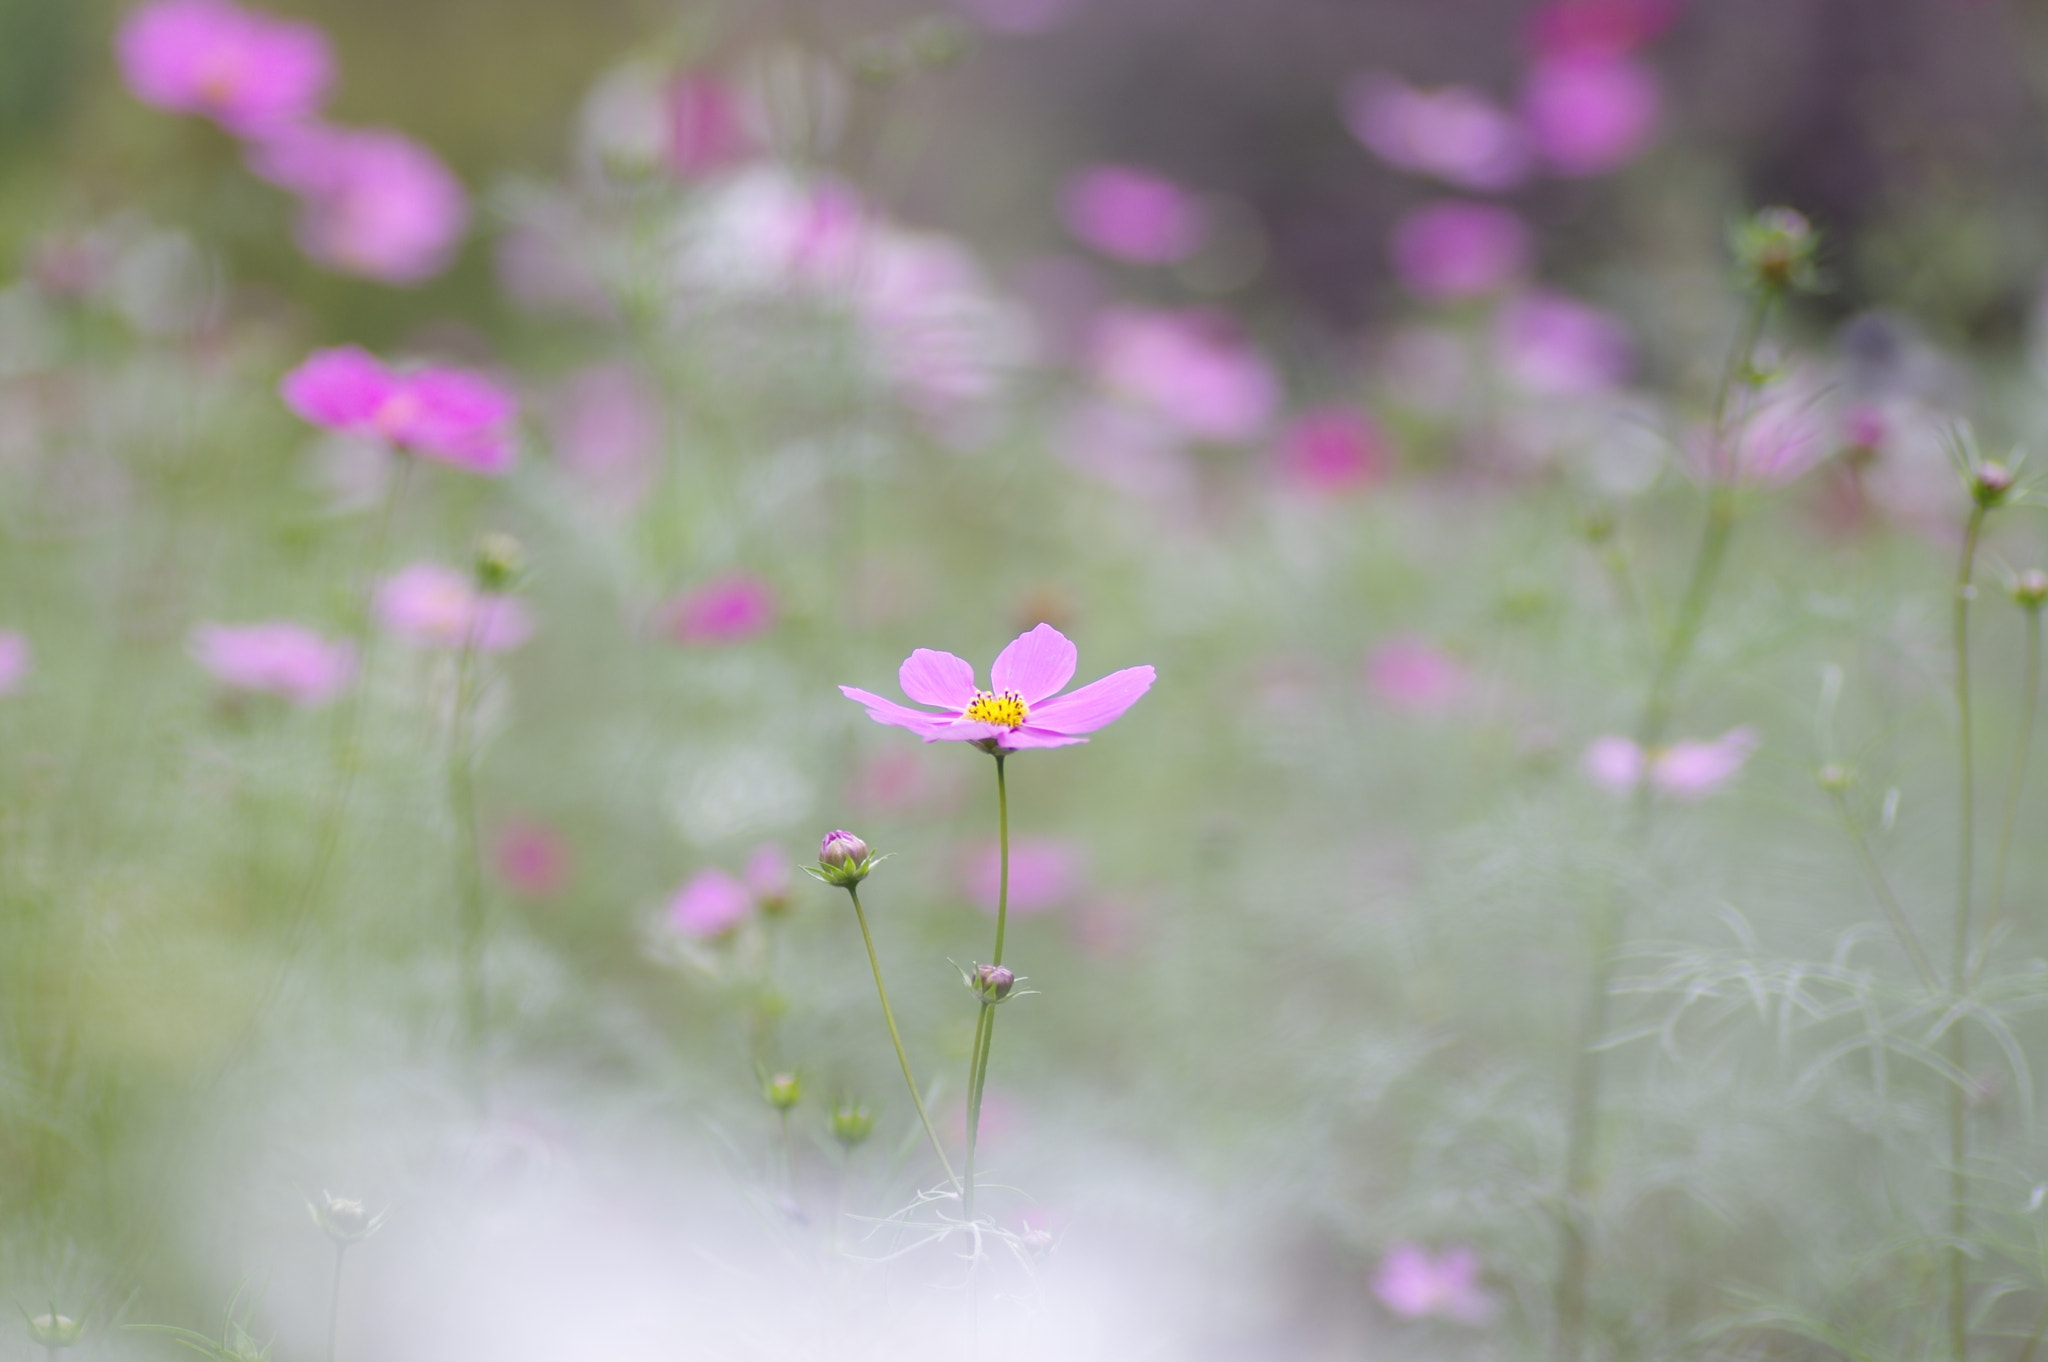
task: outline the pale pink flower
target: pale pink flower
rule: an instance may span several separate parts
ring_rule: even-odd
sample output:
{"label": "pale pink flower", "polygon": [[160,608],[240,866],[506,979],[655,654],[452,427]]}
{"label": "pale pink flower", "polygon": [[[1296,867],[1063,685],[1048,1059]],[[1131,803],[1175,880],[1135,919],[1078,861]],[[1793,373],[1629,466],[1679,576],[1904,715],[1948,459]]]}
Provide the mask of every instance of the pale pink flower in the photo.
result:
{"label": "pale pink flower", "polygon": [[1443,714],[1455,708],[1472,690],[1471,674],[1453,657],[1421,637],[1405,635],[1386,640],[1373,650],[1366,664],[1367,681],[1376,697],[1390,708],[1420,714]]}
{"label": "pale pink flower", "polygon": [[1762,384],[1740,387],[1728,403],[1722,439],[1717,443],[1712,429],[1704,423],[1694,429],[1685,443],[1688,469],[1699,481],[1778,486],[1797,480],[1836,450],[1836,433],[1823,388],[1804,371],[1795,371]]}
{"label": "pale pink flower", "polygon": [[416,646],[449,649],[470,648],[479,652],[499,652],[517,648],[530,638],[534,629],[524,605],[516,598],[480,593],[465,574],[435,562],[413,563],[384,581],[375,595],[375,614],[381,626]]}
{"label": "pale pink flower", "polygon": [[545,898],[557,896],[569,886],[573,872],[573,857],[570,845],[559,832],[545,824],[526,820],[514,820],[500,829],[493,843],[491,862],[497,877],[514,893],[533,898]]}
{"label": "pale pink flower", "polygon": [[1523,115],[1533,146],[1555,172],[1569,176],[1596,176],[1621,168],[1641,155],[1656,138],[1663,101],[1655,73],[1647,66],[1622,56],[1573,55],[1544,59],[1531,68],[1523,95]]}
{"label": "pale pink flower", "polygon": [[1121,670],[1071,692],[1058,694],[1073,677],[1077,662],[1076,646],[1050,625],[1042,623],[1009,644],[992,664],[990,692],[977,690],[972,665],[952,654],[919,648],[899,668],[899,685],[912,700],[939,708],[939,712],[913,709],[857,688],[840,686],[841,693],[866,707],[871,720],[908,729],[928,741],[966,741],[984,745],[994,753],[1088,742],[1085,736],[1113,722],[1150,689],[1156,673],[1149,664]]}
{"label": "pale pink flower", "polygon": [[1395,224],[1391,242],[1391,258],[1398,279],[1416,296],[1428,302],[1449,302],[1497,292],[1521,278],[1531,265],[1533,247],[1528,227],[1516,213],[1498,206],[1465,202],[1439,202],[1410,212]]}
{"label": "pale pink flower", "polygon": [[464,187],[433,152],[397,131],[312,125],[285,129],[264,137],[250,148],[249,163],[255,174],[298,195],[303,205],[297,232],[300,246],[314,261],[342,272],[397,285],[413,285],[441,272],[452,260],[469,216]]}
{"label": "pale pink flower", "polygon": [[1497,192],[1515,187],[1528,176],[1531,157],[1522,131],[1516,119],[1477,91],[1459,85],[1433,90],[1415,88],[1392,76],[1376,73],[1359,77],[1347,87],[1342,102],[1346,126],[1368,148],[1395,168],[1431,177],[1470,191]]}
{"label": "pale pink flower", "polygon": [[792,883],[790,858],[779,846],[765,844],[758,847],[750,854],[742,873],[746,887],[760,905],[771,908],[778,907],[789,899]]}
{"label": "pale pink flower", "polygon": [[1092,335],[1091,362],[1099,382],[1109,391],[1143,406],[1171,426],[1194,439],[1240,441],[1253,438],[1268,426],[1279,400],[1279,384],[1270,366],[1249,346],[1235,327],[1220,315],[1201,311],[1163,312],[1130,307],[1111,308],[1098,318]]}
{"label": "pale pink flower", "polygon": [[720,936],[736,927],[753,909],[754,899],[743,882],[721,869],[709,868],[700,872],[683,886],[670,902],[667,915],[670,925],[683,935],[703,939]]}
{"label": "pale pink flower", "polygon": [[1434,1255],[1419,1245],[1398,1242],[1389,1247],[1372,1282],[1373,1292],[1395,1316],[1405,1319],[1440,1317],[1464,1323],[1482,1323],[1490,1317],[1495,1305],[1478,1286],[1479,1262],[1476,1252],[1468,1247],[1452,1247]]}
{"label": "pale pink flower", "polygon": [[240,626],[205,624],[196,627],[189,644],[193,658],[221,684],[235,690],[277,695],[307,708],[327,703],[343,692],[356,673],[356,650],[348,640],[331,641],[301,625],[283,620]]}
{"label": "pale pink flower", "polygon": [[457,368],[433,367],[396,372],[362,349],[352,346],[316,351],[283,379],[279,392],[293,412],[314,425],[378,442],[479,474],[494,475],[509,471],[516,457],[511,431],[518,404],[510,392],[481,374]]}
{"label": "pale pink flower", "polygon": [[1033,347],[1028,317],[991,287],[977,261],[958,241],[934,234],[902,232],[879,225],[869,233],[852,297],[868,341],[873,368],[922,416],[947,426],[999,395],[1010,373],[1028,358]]}
{"label": "pale pink flower", "polygon": [[863,758],[849,784],[848,799],[853,806],[862,810],[901,813],[914,809],[932,795],[932,783],[924,761],[915,751],[892,747],[877,751]]}
{"label": "pale pink flower", "polygon": [[713,579],[676,597],[665,609],[667,633],[679,644],[704,646],[734,643],[758,636],[773,627],[777,616],[777,599],[771,587],[761,579],[744,573],[732,573]]}
{"label": "pale pink flower", "polygon": [[577,371],[562,383],[547,406],[556,463],[607,505],[623,510],[638,504],[650,490],[657,474],[663,439],[662,414],[658,399],[633,366],[620,363],[596,365]]}
{"label": "pale pink flower", "polygon": [[1286,427],[1276,445],[1273,457],[1275,471],[1282,481],[1295,489],[1317,496],[1339,496],[1383,480],[1392,463],[1388,437],[1368,414],[1350,408],[1328,407],[1305,412]]}
{"label": "pale pink flower", "polygon": [[1170,500],[1187,494],[1195,480],[1182,433],[1150,411],[1108,400],[1090,400],[1077,405],[1062,418],[1054,440],[1055,456],[1067,466],[1132,495],[1157,500]]}
{"label": "pale pink flower", "polygon": [[[1051,909],[1071,899],[1081,886],[1085,868],[1085,855],[1076,844],[1056,839],[1017,838],[1011,844],[1009,911],[1026,916]],[[992,915],[998,909],[1001,878],[1001,856],[999,843],[990,842],[976,846],[963,862],[962,887],[968,898],[980,909]]]}
{"label": "pale pink flower", "polygon": [[138,99],[159,109],[207,116],[235,134],[248,135],[311,117],[320,108],[332,76],[332,57],[325,34],[311,24],[280,19],[221,0],[153,0],[128,13],[116,37],[116,54],[126,82]]}
{"label": "pale pink flower", "polygon": [[1063,221],[1075,238],[1101,254],[1117,260],[1139,264],[1165,264],[1185,258],[1200,246],[1204,223],[1200,207],[1187,192],[1168,179],[1139,167],[1099,164],[1069,179],[1062,196]]}
{"label": "pale pink flower", "polygon": [[1627,327],[1613,315],[1559,293],[1537,290],[1504,303],[1494,323],[1494,348],[1503,375],[1516,386],[1536,396],[1581,397],[1612,391],[1627,379],[1633,364],[1633,347]]}
{"label": "pale pink flower", "polygon": [[26,636],[14,631],[0,631],[0,694],[9,694],[19,689],[33,667],[33,649]]}
{"label": "pale pink flower", "polygon": [[679,74],[667,87],[667,160],[672,171],[681,178],[694,179],[719,171],[747,158],[755,149],[755,140],[745,127],[737,94],[725,80],[709,73],[691,72]]}
{"label": "pale pink flower", "polygon": [[[1693,800],[1709,794],[1732,779],[1761,744],[1755,729],[1740,725],[1710,742],[1680,741],[1651,751],[1648,764],[1648,783],[1655,792],[1678,799]],[[1596,785],[1618,795],[1632,793],[1644,778],[1644,751],[1635,741],[1618,735],[1604,735],[1590,743],[1581,760],[1582,772]]]}

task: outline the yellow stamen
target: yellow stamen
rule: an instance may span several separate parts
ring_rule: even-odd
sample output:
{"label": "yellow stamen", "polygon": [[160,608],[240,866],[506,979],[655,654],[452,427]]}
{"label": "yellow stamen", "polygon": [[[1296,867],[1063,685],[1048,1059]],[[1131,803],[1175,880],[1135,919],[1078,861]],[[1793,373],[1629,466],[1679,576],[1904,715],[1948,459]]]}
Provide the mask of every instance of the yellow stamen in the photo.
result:
{"label": "yellow stamen", "polygon": [[999,695],[979,691],[964,711],[964,717],[1014,729],[1024,723],[1028,717],[1029,710],[1020,693],[1014,690],[1008,690]]}

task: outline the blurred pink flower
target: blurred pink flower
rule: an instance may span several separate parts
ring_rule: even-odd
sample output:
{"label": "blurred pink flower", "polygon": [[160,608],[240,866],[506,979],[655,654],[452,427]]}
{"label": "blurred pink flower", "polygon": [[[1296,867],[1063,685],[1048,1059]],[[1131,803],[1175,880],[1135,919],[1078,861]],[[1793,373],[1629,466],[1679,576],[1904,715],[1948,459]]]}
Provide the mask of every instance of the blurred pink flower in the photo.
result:
{"label": "blurred pink flower", "polygon": [[1826,404],[1827,393],[1804,371],[1794,371],[1757,386],[1741,386],[1729,402],[1725,420],[1726,435],[1717,447],[1713,432],[1704,423],[1691,432],[1684,446],[1689,470],[1700,481],[1779,486],[1798,479],[1835,451],[1837,435]]}
{"label": "blurred pink flower", "polygon": [[752,909],[754,901],[745,884],[721,869],[707,868],[689,880],[673,898],[668,908],[668,921],[675,930],[687,936],[702,939],[720,936],[738,925]]}
{"label": "blurred pink flower", "polygon": [[[1754,728],[1740,726],[1709,742],[1677,742],[1653,751],[1648,770],[1649,785],[1658,793],[1685,800],[1701,798],[1732,779],[1761,744]],[[1618,735],[1604,735],[1590,743],[1581,760],[1582,772],[1596,785],[1618,795],[1632,793],[1643,778],[1643,750],[1635,741]]]}
{"label": "blurred pink flower", "polygon": [[544,898],[559,895],[569,886],[573,871],[573,858],[570,845],[560,833],[546,824],[525,820],[515,820],[504,825],[497,834],[492,848],[492,864],[497,877],[513,892],[527,897]]}
{"label": "blurred pink flower", "polygon": [[1132,495],[1165,501],[1188,492],[1194,478],[1181,433],[1151,412],[1108,400],[1089,400],[1069,411],[1059,424],[1054,443],[1055,456],[1067,466]]}
{"label": "blurred pink flower", "polygon": [[556,391],[547,407],[556,463],[602,501],[619,510],[629,509],[645,498],[657,475],[663,439],[662,415],[657,397],[633,367],[621,362],[586,367],[569,376]]}
{"label": "blurred pink flower", "polygon": [[1470,191],[1497,192],[1515,187],[1527,178],[1531,159],[1522,130],[1514,117],[1474,90],[1459,85],[1433,90],[1415,88],[1392,76],[1376,73],[1358,77],[1346,89],[1342,102],[1346,126],[1368,148],[1395,168],[1431,177]]}
{"label": "blurred pink flower", "polygon": [[698,71],[679,74],[667,89],[667,150],[670,169],[681,178],[694,179],[719,171],[748,157],[755,149],[754,140],[745,127],[738,97],[730,85],[718,76]]}
{"label": "blurred pink flower", "polygon": [[1391,458],[1388,438],[1368,414],[1350,408],[1328,407],[1305,412],[1288,425],[1281,435],[1274,451],[1275,470],[1284,483],[1296,489],[1317,496],[1339,496],[1382,480],[1390,470]]}
{"label": "blurred pink flower", "polygon": [[[1085,866],[1085,855],[1077,845],[1062,840],[1022,838],[1011,840],[1010,912],[1027,915],[1045,911],[1068,901],[1080,888]],[[976,846],[964,861],[961,884],[969,899],[985,913],[996,913],[1000,883],[1000,846],[991,842]]]}
{"label": "blurred pink flower", "polygon": [[687,645],[714,645],[734,643],[755,637],[773,628],[777,614],[777,600],[772,588],[763,580],[740,572],[717,577],[676,597],[665,608],[665,630],[675,642]]}
{"label": "blurred pink flower", "polygon": [[1203,213],[1190,195],[1172,181],[1140,167],[1100,164],[1070,178],[1061,196],[1064,223],[1075,238],[1101,254],[1117,260],[1139,264],[1165,264],[1187,257],[1200,245],[1203,232]]}
{"label": "blurred pink flower", "polygon": [[743,876],[746,887],[758,903],[765,907],[779,906],[789,899],[792,882],[791,871],[792,859],[778,846],[764,843],[751,853],[744,868]]}
{"label": "blurred pink flower", "polygon": [[332,57],[325,34],[311,24],[283,20],[221,0],[153,0],[128,13],[116,37],[116,55],[129,88],[144,103],[173,112],[201,114],[239,135],[250,135],[311,117],[320,108],[332,75]]}
{"label": "blurred pink flower", "polygon": [[1000,392],[1010,370],[1030,356],[1031,340],[1027,317],[990,287],[977,261],[957,240],[933,234],[902,232],[879,225],[869,233],[856,278],[854,301],[869,341],[872,365],[907,402],[928,419],[947,425]]}
{"label": "blurred pink flower", "polygon": [[1495,1304],[1478,1288],[1479,1261],[1476,1252],[1466,1247],[1449,1248],[1436,1255],[1412,1243],[1397,1243],[1389,1247],[1372,1282],[1372,1291],[1394,1315],[1406,1319],[1441,1317],[1467,1323],[1482,1323],[1490,1317]]}
{"label": "blurred pink flower", "polygon": [[347,686],[356,673],[356,648],[345,639],[331,642],[309,628],[292,622],[275,621],[242,626],[203,624],[195,628],[189,644],[193,658],[221,684],[231,689],[277,695],[301,706],[317,706],[336,698]]}
{"label": "blurred pink flower", "polygon": [[381,626],[416,646],[453,649],[467,646],[479,652],[501,652],[519,647],[531,637],[534,628],[522,602],[511,597],[479,594],[465,574],[438,563],[418,562],[386,579],[375,596],[375,614]]}
{"label": "blurred pink flower", "polygon": [[12,693],[20,688],[33,666],[33,649],[26,637],[18,632],[0,630],[0,694]]}
{"label": "blurred pink flower", "polygon": [[1254,437],[1266,428],[1279,401],[1279,384],[1271,368],[1246,342],[1230,322],[1218,314],[1200,311],[1164,312],[1118,306],[1099,316],[1092,334],[1091,359],[1097,379],[1107,390],[1143,405],[1173,427],[1193,438],[1238,442]]}
{"label": "blurred pink flower", "polygon": [[865,706],[875,722],[907,728],[929,742],[942,740],[974,742],[995,753],[1087,743],[1086,735],[1112,723],[1151,688],[1156,673],[1150,665],[1127,668],[1061,695],[1077,666],[1077,648],[1051,625],[1041,623],[1006,646],[991,666],[992,691],[977,691],[972,665],[952,654],[919,648],[899,668],[899,685],[913,701],[942,708],[937,712],[912,709],[858,688],[841,686],[841,693]]}
{"label": "blurred pink flower", "polygon": [[433,152],[397,131],[311,125],[280,130],[251,145],[249,159],[253,173],[298,195],[303,205],[297,233],[302,250],[317,262],[342,272],[397,285],[416,284],[442,271],[451,262],[469,215],[464,187]]}
{"label": "blurred pink flower", "polygon": [[516,398],[492,380],[468,370],[433,367],[398,373],[356,346],[316,351],[283,379],[279,392],[295,414],[315,425],[387,444],[479,474],[492,475],[507,472],[516,458],[510,430],[516,414]]}
{"label": "blurred pink flower", "polygon": [[1629,53],[1650,40],[1677,18],[1681,0],[1550,0],[1535,11],[1528,24],[1529,46],[1541,57],[1589,55],[1611,56]]}
{"label": "blurred pink flower", "polygon": [[1662,98],[1657,78],[1649,67],[1622,56],[1574,55],[1543,59],[1531,68],[1524,88],[1523,115],[1533,146],[1555,172],[1569,176],[1596,176],[1621,168],[1641,155],[1655,139],[1660,119]]}
{"label": "blurred pink flower", "polygon": [[1404,635],[1388,639],[1375,648],[1368,659],[1366,670],[1368,683],[1379,700],[1391,708],[1412,713],[1441,714],[1454,709],[1471,691],[1472,678],[1461,663],[1422,637]]}
{"label": "blurred pink flower", "polygon": [[1627,327],[1615,316],[1562,294],[1537,289],[1505,302],[1496,317],[1493,337],[1497,358],[1504,376],[1519,388],[1538,396],[1588,397],[1613,390],[1626,380],[1633,365],[1633,347]]}
{"label": "blurred pink flower", "polygon": [[875,752],[863,758],[850,783],[848,799],[853,806],[864,811],[899,813],[913,809],[930,795],[932,785],[923,760],[915,751],[892,746]]}
{"label": "blurred pink flower", "polygon": [[1418,297],[1428,302],[1448,302],[1496,292],[1520,278],[1529,268],[1534,248],[1525,222],[1513,211],[1492,205],[1456,201],[1435,203],[1408,213],[1395,226],[1391,242],[1392,264],[1402,284]]}

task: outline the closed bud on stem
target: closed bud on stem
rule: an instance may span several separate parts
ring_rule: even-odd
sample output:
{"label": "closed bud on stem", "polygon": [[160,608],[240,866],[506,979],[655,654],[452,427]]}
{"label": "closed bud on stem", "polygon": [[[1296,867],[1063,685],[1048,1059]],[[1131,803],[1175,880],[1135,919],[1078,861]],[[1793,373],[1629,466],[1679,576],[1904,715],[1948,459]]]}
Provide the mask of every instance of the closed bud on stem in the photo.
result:
{"label": "closed bud on stem", "polygon": [[316,1225],[338,1245],[346,1245],[367,1237],[378,1229],[383,1219],[382,1215],[371,1216],[360,1199],[338,1197],[324,1191],[318,1202],[308,1202],[308,1208]]}
{"label": "closed bud on stem", "polygon": [[82,1333],[83,1323],[78,1320],[53,1311],[32,1317],[28,1323],[30,1335],[37,1344],[47,1349],[69,1348],[77,1342]]}
{"label": "closed bud on stem", "polygon": [[509,534],[494,533],[486,535],[479,541],[474,562],[474,573],[477,587],[486,594],[504,595],[514,590],[525,573],[526,563],[523,546]]}
{"label": "closed bud on stem", "polygon": [[787,1112],[801,1101],[801,1083],[795,1074],[785,1072],[774,1074],[766,1079],[763,1088],[763,1094],[766,1101],[779,1112]]}
{"label": "closed bud on stem", "polygon": [[1006,965],[977,964],[970,976],[970,988],[987,1003],[999,1003],[1010,995],[1017,977]]}
{"label": "closed bud on stem", "polygon": [[856,1102],[836,1104],[828,1120],[833,1138],[849,1151],[866,1141],[873,1130],[873,1117],[864,1105]]}
{"label": "closed bud on stem", "polygon": [[1977,465],[1971,473],[1970,488],[1973,499],[1978,506],[1988,509],[2004,502],[2014,486],[2015,476],[2007,466],[1997,461],[1986,461]]}
{"label": "closed bud on stem", "polygon": [[1820,281],[1815,265],[1818,237],[1805,217],[1796,211],[1782,206],[1762,210],[1736,227],[1730,243],[1745,284],[1770,294],[1817,291]]}
{"label": "closed bud on stem", "polygon": [[2048,573],[2038,569],[2028,569],[2019,574],[2012,586],[2012,594],[2015,601],[2028,610],[2037,611],[2048,601]]}
{"label": "closed bud on stem", "polygon": [[1853,785],[1855,777],[1853,770],[1841,764],[1831,763],[1820,768],[1816,773],[1816,779],[1821,789],[1832,794],[1838,794],[1846,791]]}
{"label": "closed bud on stem", "polygon": [[833,830],[822,839],[817,868],[805,867],[806,872],[826,884],[851,889],[867,876],[884,857],[873,854],[861,838],[849,831]]}

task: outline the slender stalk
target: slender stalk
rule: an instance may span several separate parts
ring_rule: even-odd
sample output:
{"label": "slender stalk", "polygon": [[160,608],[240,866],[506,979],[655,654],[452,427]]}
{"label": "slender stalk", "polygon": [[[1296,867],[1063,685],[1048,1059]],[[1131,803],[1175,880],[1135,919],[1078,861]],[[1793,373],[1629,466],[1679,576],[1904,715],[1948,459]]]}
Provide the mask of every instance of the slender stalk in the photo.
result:
{"label": "slender stalk", "polygon": [[[1959,845],[1954,933],[1953,989],[1959,1002],[1969,984],[1975,829],[1974,810],[1973,711],[1970,683],[1968,626],[1975,558],[1988,508],[1981,502],[1973,507],[1966,529],[1953,601],[1953,639],[1958,712],[1959,775]],[[1950,1243],[1948,1265],[1950,1350],[1956,1362],[1966,1362],[1968,1351],[1965,1236],[1968,1230],[1965,1163],[1969,1152],[1966,1095],[1960,1076],[1966,1072],[1967,1044],[1961,1020],[1951,1023],[1948,1034],[1948,1058],[1959,1077],[1950,1089],[1948,1115],[1950,1154]]]}
{"label": "slender stalk", "polygon": [[1939,992],[1942,986],[1939,974],[1906,916],[1903,909],[1869,846],[1865,835],[1848,808],[1846,799],[1838,789],[1831,792],[1853,845],[1899,943],[1909,957],[1922,984],[1931,993]]}
{"label": "slender stalk", "polygon": [[347,1243],[337,1239],[334,1270],[331,1284],[325,1355],[326,1362],[335,1362],[338,1326],[339,1301],[343,1267]]}
{"label": "slender stalk", "polygon": [[[975,1195],[975,1163],[980,1115],[995,1022],[994,1005],[985,998],[981,1004],[970,1071],[967,1120],[965,1213],[968,1220],[973,1220]],[[1005,767],[1006,753],[995,752],[998,794],[999,842],[999,895],[996,933],[991,964],[1000,966],[1005,945],[1010,856]]]}
{"label": "slender stalk", "polygon": [[[2026,645],[2022,690],[2022,721],[2004,806],[1982,936],[1987,939],[2002,917],[2009,861],[2026,768],[2032,747],[2037,714],[2041,664],[2041,612],[2039,604],[2027,607]],[[1980,959],[1977,966],[1980,972],[1984,962]]]}
{"label": "slender stalk", "polygon": [[466,1078],[477,1107],[484,1108],[488,1099],[482,1053],[487,1021],[487,1003],[483,960],[486,930],[486,917],[474,794],[472,738],[476,660],[476,641],[473,628],[459,654],[449,750],[449,797],[457,842],[454,863],[457,894],[463,1053]]}
{"label": "slender stalk", "polygon": [[919,1089],[912,1074],[893,1014],[869,928],[856,888],[849,884],[847,888],[853,905],[876,982],[883,1015],[915,1108],[933,1149],[950,1181],[957,1187],[962,1186],[960,1177],[955,1174],[926,1111]]}

